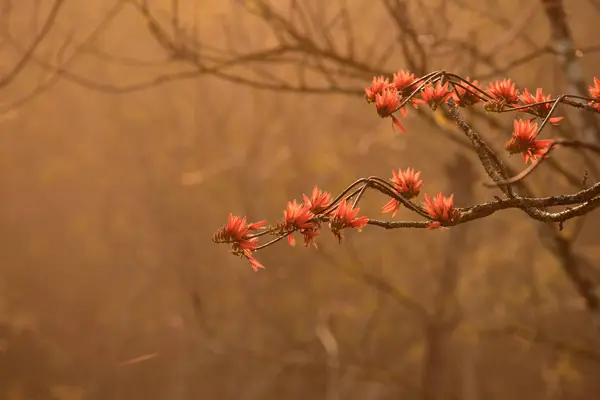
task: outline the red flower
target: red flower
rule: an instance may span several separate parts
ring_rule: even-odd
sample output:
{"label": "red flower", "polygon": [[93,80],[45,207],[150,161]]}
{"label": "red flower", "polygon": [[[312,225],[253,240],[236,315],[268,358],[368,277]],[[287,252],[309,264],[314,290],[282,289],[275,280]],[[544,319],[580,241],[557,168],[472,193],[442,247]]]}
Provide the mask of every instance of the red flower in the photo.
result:
{"label": "red flower", "polygon": [[414,83],[416,79],[414,74],[404,70],[399,70],[398,72],[393,74],[392,83],[397,90],[404,96],[409,94],[414,90],[404,90],[409,87]]}
{"label": "red flower", "polygon": [[[537,104],[534,103],[539,103],[546,102],[551,100],[551,95],[545,96],[544,97],[542,88],[538,88],[536,91],[536,95],[535,97],[531,94],[527,88],[523,92],[519,97],[519,98],[523,105],[536,104],[530,107],[526,108],[519,111],[525,112],[529,112],[541,118],[546,118],[550,111],[552,107],[551,103]],[[557,125],[564,117],[553,117],[549,119],[550,124]]]}
{"label": "red flower", "polygon": [[266,225],[266,220],[248,224],[247,217],[234,216],[229,212],[228,222],[220,229],[215,233],[212,240],[216,243],[231,243],[234,254],[238,254],[247,258],[255,271],[264,267],[252,256],[252,252],[258,247],[257,238],[251,236],[252,233]]}
{"label": "red flower", "polygon": [[594,86],[590,86],[588,89],[589,91],[590,97],[596,100],[596,101],[589,102],[588,105],[589,105],[593,107],[600,113],[600,80],[596,77],[594,77]]}
{"label": "red flower", "polygon": [[[465,88],[455,85],[455,89],[452,93],[452,97],[459,107],[467,107],[475,104],[481,101],[477,91],[471,87],[467,84],[463,82],[462,84]],[[472,85],[479,88],[480,86],[479,81],[475,80],[471,82],[469,77],[467,77],[466,81],[470,82]]]}
{"label": "red flower", "polygon": [[449,84],[447,81],[443,86],[439,80],[435,86],[430,84],[426,85],[421,94],[422,101],[428,104],[432,110],[436,110],[438,106],[445,103],[452,94],[451,90],[449,88]]}
{"label": "red flower", "polygon": [[266,221],[262,221],[249,224],[246,222],[248,217],[233,216],[230,212],[229,214],[227,223],[213,235],[213,241],[217,243],[232,243],[232,245],[240,249],[246,250],[253,250],[258,246],[256,243],[256,238],[252,238],[250,235],[251,232],[259,229],[266,225]]}
{"label": "red flower", "polygon": [[[414,74],[404,70],[399,70],[398,72],[393,74],[392,85],[397,89],[400,96],[400,100],[409,96],[410,96],[415,89],[413,85],[416,79]],[[409,102],[416,109],[418,104],[418,99],[412,97]],[[407,109],[403,106],[399,111],[404,118],[407,114]]]}
{"label": "red flower", "polygon": [[395,112],[398,107],[400,103],[399,95],[395,89],[390,87],[383,90],[382,92],[375,95],[376,108],[379,116],[383,118],[388,117]]}
{"label": "red flower", "polygon": [[[424,181],[419,180],[422,171],[415,172],[414,168],[407,168],[404,172],[400,168],[398,172],[392,171],[393,175],[391,180],[397,192],[406,198],[411,199],[419,195],[420,189]],[[382,213],[392,212],[392,218],[396,215],[401,203],[395,199],[391,199],[382,209]]]}
{"label": "red flower", "polygon": [[311,210],[309,205],[299,203],[295,200],[292,202],[288,202],[287,207],[284,211],[284,217],[283,222],[280,226],[280,228],[286,231],[288,243],[293,246],[295,245],[295,238],[291,232],[298,230],[302,233],[307,230],[311,231],[316,228],[315,222],[311,220],[315,217]]}
{"label": "red flower", "polygon": [[393,114],[396,111],[400,104],[400,98],[395,88],[390,87],[383,90],[382,92],[375,95],[376,108],[378,113],[381,118],[390,117],[392,118],[393,126],[397,127],[401,132],[406,133],[405,129],[400,122]]}
{"label": "red flower", "polygon": [[385,89],[389,88],[391,85],[388,78],[385,78],[383,75],[378,77],[373,77],[371,85],[365,89],[365,97],[369,103],[375,101],[376,95],[381,93]]}
{"label": "red flower", "polygon": [[356,218],[358,213],[359,213],[360,209],[347,204],[346,199],[343,199],[338,205],[335,211],[331,215],[329,225],[332,232],[339,242],[343,239],[340,230],[346,228],[354,228],[360,231],[368,222],[368,218],[364,216]]}
{"label": "red flower", "polygon": [[542,157],[549,149],[554,141],[553,139],[545,140],[537,140],[537,134],[538,124],[534,123],[530,120],[514,120],[514,130],[511,139],[505,143],[505,149],[511,154],[522,153],[524,162],[530,161],[535,162],[538,157]]}
{"label": "red flower", "polygon": [[318,186],[315,185],[310,198],[305,194],[303,194],[303,198],[304,202],[309,208],[312,213],[317,214],[321,212],[327,208],[331,202],[332,198],[331,194],[328,192],[319,190]]}
{"label": "red flower", "polygon": [[433,200],[427,194],[423,195],[425,199],[424,208],[429,215],[434,221],[428,225],[428,229],[435,229],[443,225],[441,223],[452,223],[456,221],[460,218],[460,212],[453,207],[453,193],[448,197],[444,197],[440,191]]}
{"label": "red flower", "polygon": [[518,102],[519,92],[516,87],[516,84],[511,81],[511,79],[505,79],[489,83],[487,92],[494,100],[489,101],[486,105],[486,110],[491,111],[502,111],[505,105],[512,105]]}

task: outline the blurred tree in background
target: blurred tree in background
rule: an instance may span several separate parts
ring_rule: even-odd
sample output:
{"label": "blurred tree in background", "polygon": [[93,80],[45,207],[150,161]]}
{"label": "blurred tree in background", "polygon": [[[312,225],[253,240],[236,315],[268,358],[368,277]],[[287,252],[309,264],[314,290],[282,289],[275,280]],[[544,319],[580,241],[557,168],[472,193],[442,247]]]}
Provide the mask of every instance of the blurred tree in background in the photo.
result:
{"label": "blurred tree in background", "polygon": [[[600,350],[595,316],[600,312],[597,295],[599,249],[595,213],[566,224],[563,231],[509,212],[442,232],[368,229],[362,235],[349,234],[343,247],[327,237],[316,251],[279,245],[260,253],[267,270],[257,274],[208,240],[230,211],[255,219],[279,219],[286,202],[317,185],[335,193],[359,176],[389,176],[390,170],[412,166],[422,171],[428,186],[455,193],[458,207],[482,202],[498,193],[480,185],[484,176],[462,135],[443,113],[414,112],[403,122],[410,134],[395,136],[364,101],[364,90],[373,76],[408,69],[418,75],[443,69],[486,82],[511,76],[521,88],[585,95],[598,62],[598,2],[428,0],[334,1],[52,0],[0,0],[0,186],[4,203],[0,213],[3,263],[0,285],[0,392],[9,399],[204,399],[586,399],[597,393]],[[599,178],[597,156],[561,149],[522,184],[535,196],[575,192]],[[465,116],[487,141],[499,147],[511,132],[512,118],[472,109]],[[600,141],[598,116],[565,110],[555,136]],[[382,202],[374,196],[361,205],[366,214],[378,215]],[[509,167],[519,172],[521,161],[510,159]]]}

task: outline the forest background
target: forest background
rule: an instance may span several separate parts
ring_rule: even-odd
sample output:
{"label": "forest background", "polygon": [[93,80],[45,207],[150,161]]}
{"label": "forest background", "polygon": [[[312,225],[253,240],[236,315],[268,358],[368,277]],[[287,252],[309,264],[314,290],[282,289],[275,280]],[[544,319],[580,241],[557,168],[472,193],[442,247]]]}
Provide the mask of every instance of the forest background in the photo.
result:
{"label": "forest background", "polygon": [[[363,90],[375,75],[407,69],[418,75],[441,69],[487,82],[510,77],[522,88],[584,95],[594,76],[600,76],[599,1],[367,0],[247,0],[110,0],[0,0],[0,251],[0,392],[6,399],[327,399],[487,399],[592,399],[600,390],[599,292],[600,272],[599,213],[568,222],[562,232],[528,218],[520,211],[508,211],[444,231],[366,229],[358,235],[351,231],[342,246],[325,234],[318,250],[281,244],[259,253],[266,269],[258,273],[209,239],[231,211],[254,220],[280,218],[286,202],[317,185],[335,193],[360,176],[378,175],[388,179],[392,169],[411,167],[422,170],[428,192],[453,192],[459,207],[482,202],[499,192],[481,186],[485,174],[458,129],[438,112],[412,110],[403,122],[409,133],[400,135],[365,102]],[[571,193],[600,178],[598,159],[562,148],[525,183],[537,194]],[[544,134],[600,140],[600,117],[561,108],[566,122]],[[467,113],[469,121],[498,149],[510,135],[513,116],[486,115],[484,111]],[[372,195],[363,206],[363,212],[377,217],[386,199]],[[505,159],[519,171],[523,166],[519,156]]]}

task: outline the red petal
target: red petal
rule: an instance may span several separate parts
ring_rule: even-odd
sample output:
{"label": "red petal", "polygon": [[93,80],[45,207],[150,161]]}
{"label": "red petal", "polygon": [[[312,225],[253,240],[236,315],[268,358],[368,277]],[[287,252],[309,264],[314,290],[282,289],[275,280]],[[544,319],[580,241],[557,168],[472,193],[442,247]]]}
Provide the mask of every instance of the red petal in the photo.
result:
{"label": "red petal", "polygon": [[248,261],[249,261],[252,268],[255,272],[259,270],[259,269],[263,269],[265,268],[258,260],[253,257],[248,257]]}
{"label": "red petal", "polygon": [[295,238],[292,234],[291,234],[287,236],[287,240],[288,242],[291,246],[295,246],[296,243]]}
{"label": "red petal", "polygon": [[441,225],[442,224],[438,221],[435,221],[431,222],[427,225],[427,229],[429,229],[431,230],[439,228]]}
{"label": "red petal", "polygon": [[399,131],[403,133],[406,133],[406,130],[400,122],[399,119],[394,116],[392,116],[393,128],[398,128]]}
{"label": "red petal", "polygon": [[558,123],[565,117],[553,117],[549,119],[549,123],[553,125],[558,125]]}

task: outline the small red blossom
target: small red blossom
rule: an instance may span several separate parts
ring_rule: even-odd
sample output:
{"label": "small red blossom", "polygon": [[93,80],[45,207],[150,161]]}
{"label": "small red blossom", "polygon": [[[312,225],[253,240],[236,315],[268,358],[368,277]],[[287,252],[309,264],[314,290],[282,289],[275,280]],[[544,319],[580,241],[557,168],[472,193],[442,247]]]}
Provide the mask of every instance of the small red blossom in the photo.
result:
{"label": "small red blossom", "polygon": [[329,226],[333,234],[338,240],[341,243],[343,237],[339,231],[345,228],[354,228],[359,231],[368,224],[369,219],[364,216],[356,218],[361,208],[356,208],[352,205],[347,204],[346,199],[343,199],[338,205],[334,212],[330,216]]}
{"label": "small red blossom", "polygon": [[[313,221],[314,215],[310,208],[310,206],[305,204],[299,203],[295,200],[288,202],[287,207],[284,211],[284,217],[283,221],[280,225],[280,229],[286,231],[288,243],[293,246],[296,244],[295,239],[292,233],[298,229],[303,236],[305,232],[310,232],[310,237],[315,237],[318,233],[313,235],[318,229],[317,224]],[[305,244],[308,245],[305,235]]]}
{"label": "small red blossom", "polygon": [[519,96],[519,92],[516,87],[516,85],[510,78],[489,83],[488,88],[486,92],[494,99],[488,102],[485,107],[487,111],[502,111],[506,105],[512,105],[518,102]]}
{"label": "small red blossom", "polygon": [[452,93],[449,88],[449,84],[447,81],[443,86],[439,80],[435,86],[429,84],[425,86],[421,93],[422,102],[427,103],[434,112],[437,108],[437,107],[444,103],[451,97]]}
{"label": "small red blossom", "polygon": [[588,89],[591,98],[595,99],[595,101],[592,101],[588,103],[588,105],[596,109],[596,111],[600,113],[600,79],[596,77],[594,77],[594,86],[590,86]]}
{"label": "small red blossom", "polygon": [[382,92],[375,95],[376,108],[378,113],[380,117],[384,118],[389,116],[394,113],[400,104],[400,100],[397,91],[393,88],[385,88]]}
{"label": "small red blossom", "polygon": [[444,223],[455,223],[460,217],[460,212],[453,207],[453,201],[454,195],[452,194],[448,197],[444,197],[440,191],[432,200],[426,193],[424,196],[425,201],[424,208],[429,215],[434,221],[428,225],[428,229],[435,229],[439,227]]}
{"label": "small red blossom", "polygon": [[303,194],[303,198],[304,202],[309,208],[312,213],[318,214],[326,209],[330,205],[332,198],[331,194],[325,191],[321,191],[315,184],[310,198],[305,194]]}
{"label": "small red blossom", "polygon": [[[452,97],[453,99],[459,107],[466,107],[471,106],[481,101],[477,91],[473,88],[463,82],[462,84],[464,88],[455,84],[455,89],[452,93]],[[480,88],[480,83],[476,80],[471,81],[467,76],[466,81],[470,83],[474,86]]]}
{"label": "small red blossom", "polygon": [[392,83],[397,90],[405,97],[411,93],[413,89],[406,90],[416,81],[415,75],[414,74],[404,70],[400,70],[393,74]]}
{"label": "small red blossom", "polygon": [[217,243],[230,243],[237,248],[244,250],[253,250],[258,246],[256,243],[256,239],[251,237],[250,234],[266,225],[266,221],[261,221],[254,223],[247,224],[247,217],[235,216],[229,213],[227,225],[226,224],[214,234],[213,241]]}
{"label": "small red blossom", "polygon": [[400,104],[400,98],[396,89],[392,88],[385,88],[382,92],[375,95],[375,100],[376,108],[378,113],[381,118],[392,117],[393,126],[397,127],[401,132],[406,133],[405,129],[397,118],[393,114],[398,108]]}
{"label": "small red blossom", "polygon": [[[398,91],[401,100],[410,96],[415,89],[412,85],[417,81],[414,74],[404,70],[400,70],[393,74],[392,84]],[[414,108],[418,108],[418,99],[414,97],[409,100],[409,102]],[[407,114],[407,109],[403,106],[399,111],[404,118]]]}
{"label": "small red blossom", "polygon": [[257,238],[252,236],[253,233],[266,225],[266,221],[261,221],[253,223],[247,223],[247,217],[234,216],[229,212],[228,222],[213,235],[213,242],[218,243],[231,243],[234,254],[238,254],[243,256],[248,259],[252,267],[255,271],[265,267],[252,256],[252,252],[258,247]]}
{"label": "small red blossom", "polygon": [[514,130],[511,139],[505,143],[505,149],[511,154],[521,153],[526,164],[530,159],[534,163],[539,157],[543,157],[555,141],[551,139],[545,140],[537,140],[538,131],[538,124],[533,122],[530,120],[514,120]]}
{"label": "small red blossom", "polygon": [[[403,171],[400,168],[397,172],[392,170],[393,177],[389,180],[391,180],[397,192],[406,198],[411,199],[417,197],[419,194],[423,181],[419,179],[422,171],[416,171],[412,168],[408,168]],[[401,203],[395,199],[391,199],[382,209],[382,213],[392,212],[392,217],[394,217],[399,209]]]}
{"label": "small red blossom", "polygon": [[[526,87],[523,92],[519,97],[519,99],[523,105],[535,104],[530,107],[520,110],[520,111],[524,112],[528,112],[533,114],[541,118],[546,118],[548,115],[552,107],[551,103],[537,104],[534,103],[540,103],[547,102],[551,100],[551,95],[543,96],[543,88],[537,88],[535,98]],[[549,119],[550,124],[557,125],[564,117],[553,117]]]}
{"label": "small red blossom", "polygon": [[383,91],[391,86],[389,79],[383,76],[373,77],[371,85],[365,89],[365,96],[368,102],[370,103],[375,101],[376,95],[382,93]]}

